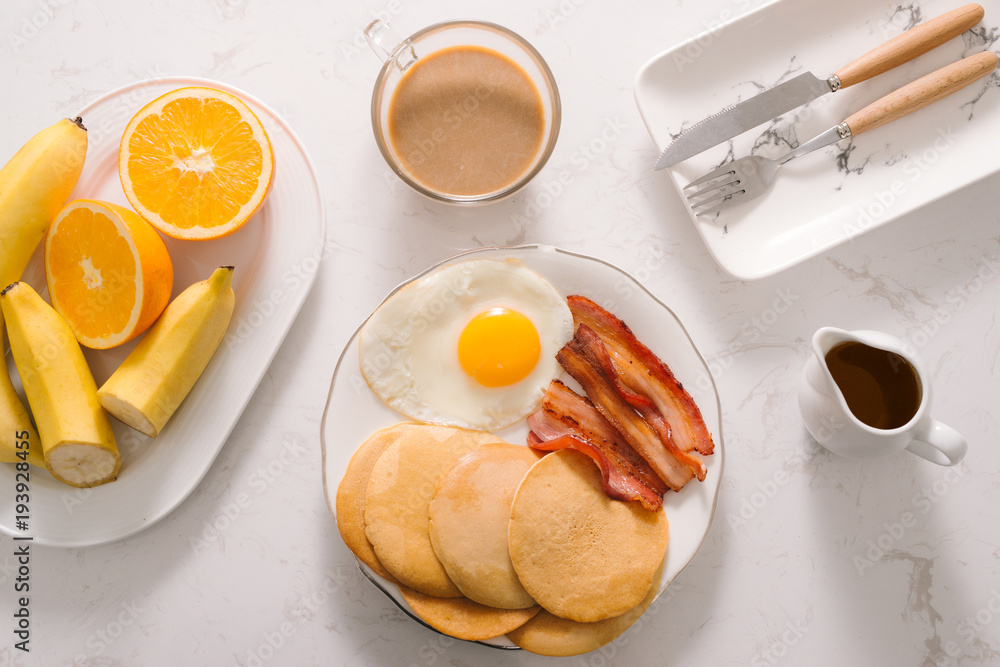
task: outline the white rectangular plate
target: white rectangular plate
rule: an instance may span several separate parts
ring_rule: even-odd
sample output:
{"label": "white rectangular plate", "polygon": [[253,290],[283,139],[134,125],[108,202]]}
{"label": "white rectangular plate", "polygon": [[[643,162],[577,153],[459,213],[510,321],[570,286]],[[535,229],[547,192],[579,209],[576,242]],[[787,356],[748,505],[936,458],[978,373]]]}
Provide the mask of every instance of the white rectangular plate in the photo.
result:
{"label": "white rectangular plate", "polygon": [[[932,106],[886,126],[796,160],[783,167],[770,189],[761,197],[710,217],[690,217],[713,256],[724,269],[739,279],[756,279],[771,275],[987,177],[1000,169],[1000,77],[996,73]],[[659,151],[683,130],[707,116],[808,70],[823,79],[864,53],[913,26],[957,7],[953,1],[923,0],[900,6],[872,3],[867,0],[778,0],[729,23],[723,22],[687,42],[657,55],[639,70],[634,88],[638,109]],[[729,160],[753,153],[769,157],[779,156],[902,85],[961,58],[991,48],[999,17],[987,11],[983,24],[911,62],[864,83],[825,96],[665,170],[678,193],[689,182]]]}

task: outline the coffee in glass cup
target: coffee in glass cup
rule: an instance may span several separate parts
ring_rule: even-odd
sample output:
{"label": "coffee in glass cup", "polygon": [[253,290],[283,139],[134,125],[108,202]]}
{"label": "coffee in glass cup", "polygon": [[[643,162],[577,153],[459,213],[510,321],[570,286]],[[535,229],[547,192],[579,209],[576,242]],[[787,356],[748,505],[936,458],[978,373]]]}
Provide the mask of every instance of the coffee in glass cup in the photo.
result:
{"label": "coffee in glass cup", "polygon": [[542,167],[553,150],[560,123],[560,103],[554,80],[544,60],[528,43],[511,31],[493,24],[471,21],[452,21],[431,26],[406,39],[399,39],[384,22],[375,21],[364,31],[370,45],[385,60],[372,97],[372,121],[378,147],[393,170],[415,190],[435,199],[452,203],[478,203],[499,200],[522,188]]}

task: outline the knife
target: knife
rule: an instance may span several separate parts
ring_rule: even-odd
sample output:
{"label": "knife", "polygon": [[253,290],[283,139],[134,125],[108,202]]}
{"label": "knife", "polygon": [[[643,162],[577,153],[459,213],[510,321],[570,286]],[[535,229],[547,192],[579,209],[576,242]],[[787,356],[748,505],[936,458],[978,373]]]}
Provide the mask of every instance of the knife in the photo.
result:
{"label": "knife", "polygon": [[826,79],[821,79],[807,72],[701,120],[678,136],[663,150],[653,169],[659,170],[671,166],[825,94],[863,82],[913,59],[946,42],[979,23],[984,15],[983,6],[974,3],[963,6],[917,26],[895,37],[858,58]]}

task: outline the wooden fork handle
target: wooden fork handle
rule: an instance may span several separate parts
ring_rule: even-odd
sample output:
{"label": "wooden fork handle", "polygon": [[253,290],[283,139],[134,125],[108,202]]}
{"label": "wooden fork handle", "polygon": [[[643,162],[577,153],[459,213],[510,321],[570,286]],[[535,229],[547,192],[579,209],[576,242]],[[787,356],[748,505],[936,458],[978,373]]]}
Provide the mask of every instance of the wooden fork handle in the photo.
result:
{"label": "wooden fork handle", "polygon": [[985,14],[982,5],[972,3],[961,7],[921,24],[899,35],[870,51],[839,70],[835,75],[839,78],[841,87],[848,87],[867,80],[909,61],[931,50],[957,36],[979,23]]}
{"label": "wooden fork handle", "polygon": [[858,135],[888,123],[927,106],[988,75],[995,70],[1000,59],[997,54],[991,51],[985,51],[951,64],[914,81],[876,101],[847,118],[845,122],[850,128],[851,135]]}

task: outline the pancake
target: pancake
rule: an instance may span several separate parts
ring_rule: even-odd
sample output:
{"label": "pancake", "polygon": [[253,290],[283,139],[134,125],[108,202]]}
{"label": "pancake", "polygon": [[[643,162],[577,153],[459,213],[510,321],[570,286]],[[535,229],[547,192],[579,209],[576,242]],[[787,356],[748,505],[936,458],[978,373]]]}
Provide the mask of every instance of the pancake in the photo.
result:
{"label": "pancake", "polygon": [[520,609],[534,606],[535,602],[521,584],[511,562],[508,543],[508,531],[511,505],[515,491],[526,473],[541,456],[529,447],[504,442],[480,446],[464,456],[444,475],[439,478],[430,506],[430,539],[435,552],[451,580],[465,596],[480,604],[503,609]]}
{"label": "pancake", "polygon": [[582,623],[561,618],[543,610],[523,625],[506,633],[509,639],[521,648],[534,653],[549,656],[573,656],[593,651],[614,640],[632,625],[645,612],[658,594],[663,567],[662,563],[654,576],[653,583],[646,595],[638,605],[619,616],[591,623]]}
{"label": "pancake", "polygon": [[536,463],[524,477],[514,497],[509,530],[510,554],[516,572],[527,592],[546,610],[559,617],[580,622],[594,622],[622,615],[640,603],[649,591],[654,575],[665,554],[668,537],[668,523],[662,508],[654,512],[645,509],[638,503],[613,500],[603,492],[600,470],[587,456],[574,450],[560,450],[547,455]]}
{"label": "pancake", "polygon": [[504,635],[527,622],[541,610],[539,606],[514,610],[498,609],[479,604],[464,597],[454,598],[439,598],[425,595],[401,585],[400,592],[415,614],[433,628],[455,638],[472,641],[479,641]]}
{"label": "pancake", "polygon": [[375,463],[367,486],[364,511],[366,536],[380,562],[399,582],[422,593],[439,597],[460,597],[462,592],[451,582],[432,548],[428,531],[429,505],[438,477],[449,470],[462,455],[481,444],[503,441],[491,434],[444,426],[420,425],[417,429],[408,431],[388,446]]}
{"label": "pancake", "polygon": [[338,487],[335,502],[335,510],[337,525],[345,544],[360,560],[385,579],[395,583],[395,578],[383,567],[365,534],[364,513],[366,491],[372,468],[378,458],[386,448],[407,432],[420,426],[410,423],[401,423],[380,430],[371,435],[358,449],[351,458],[344,476]]}

